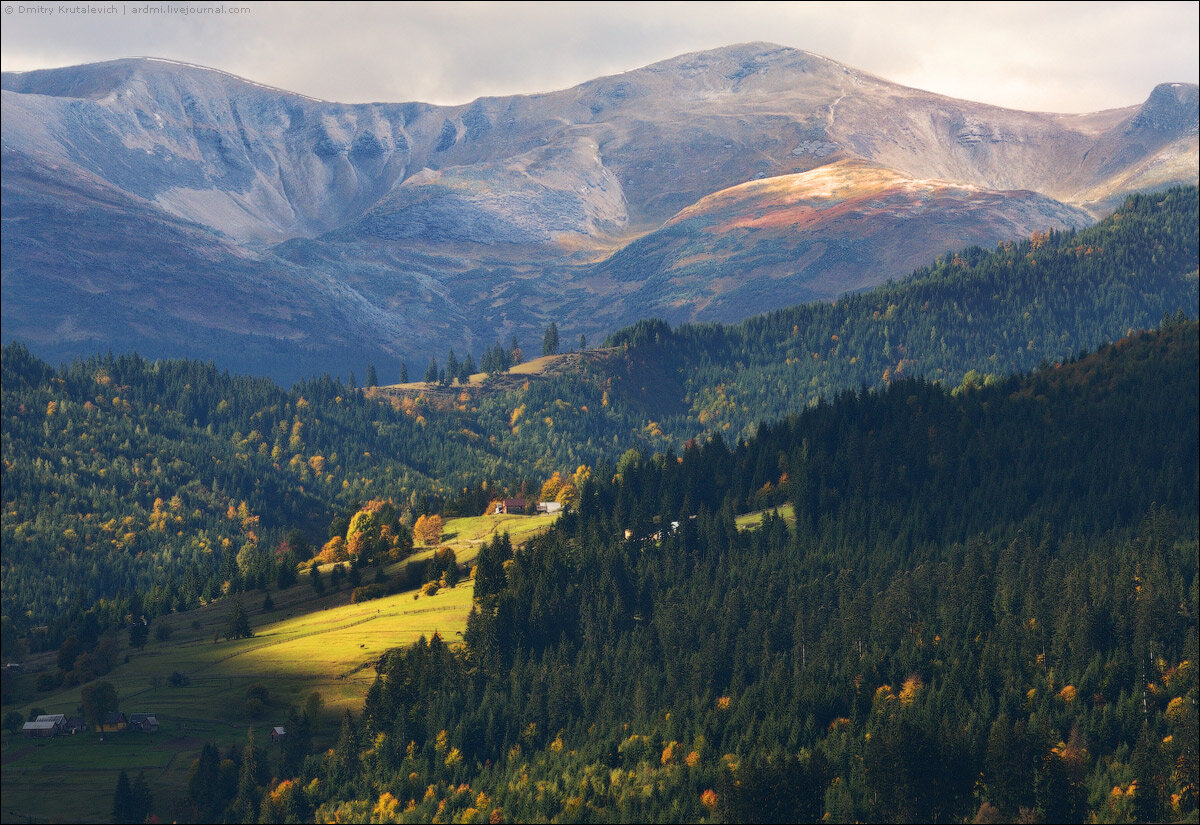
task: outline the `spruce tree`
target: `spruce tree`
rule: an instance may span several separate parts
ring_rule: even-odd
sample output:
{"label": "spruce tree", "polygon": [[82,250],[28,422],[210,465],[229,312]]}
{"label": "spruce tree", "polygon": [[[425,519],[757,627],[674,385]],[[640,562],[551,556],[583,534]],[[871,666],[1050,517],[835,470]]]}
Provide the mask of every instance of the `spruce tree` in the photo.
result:
{"label": "spruce tree", "polygon": [[226,640],[253,637],[253,632],[250,627],[248,617],[241,599],[240,595],[235,598],[223,632]]}
{"label": "spruce tree", "polygon": [[144,772],[140,771],[131,786],[130,817],[129,822],[144,822],[150,814],[153,806],[153,796],[145,777]]}
{"label": "spruce tree", "polygon": [[193,762],[189,774],[187,789],[188,798],[202,813],[211,810],[218,787],[220,764],[220,755],[216,747],[206,741],[198,759]]}
{"label": "spruce tree", "polygon": [[237,788],[237,794],[231,806],[233,812],[241,822],[256,822],[262,795],[262,787],[269,781],[270,771],[264,752],[254,741],[253,727],[248,732],[247,743],[242,751]]}
{"label": "spruce tree", "polygon": [[126,772],[123,768],[119,774],[114,794],[112,813],[112,822],[118,825],[136,821],[133,817],[134,809],[134,801],[132,789]]}
{"label": "spruce tree", "polygon": [[276,585],[281,590],[287,589],[296,583],[297,577],[296,567],[297,563],[295,552],[289,548],[283,555],[278,564],[276,578]]}
{"label": "spruce tree", "polygon": [[559,334],[555,322],[551,322],[544,335],[542,351],[543,356],[553,355],[557,352],[559,345]]}

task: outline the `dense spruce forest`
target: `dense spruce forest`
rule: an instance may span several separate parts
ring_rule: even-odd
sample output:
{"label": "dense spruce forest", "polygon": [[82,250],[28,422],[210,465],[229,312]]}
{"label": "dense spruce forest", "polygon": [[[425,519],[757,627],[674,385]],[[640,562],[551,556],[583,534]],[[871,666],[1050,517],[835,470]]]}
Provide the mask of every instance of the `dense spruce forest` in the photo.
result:
{"label": "dense spruce forest", "polygon": [[989,250],[976,247],[949,253],[902,281],[826,303],[815,303],[784,309],[734,325],[685,325],[673,330],[661,321],[649,320],[612,335],[606,343],[629,348],[623,371],[614,371],[614,395],[644,407],[664,431],[677,436],[719,430],[748,436],[760,421],[776,420],[848,388],[881,387],[900,377],[919,377],[949,383],[982,382],[1068,358],[1139,329],[1152,328],[1165,316],[1181,311],[1194,319],[1200,312],[1197,188],[1189,187],[1129,198],[1115,214],[1083,231],[1051,231]]}
{"label": "dense spruce forest", "polygon": [[[515,551],[504,537],[485,546],[474,570],[475,604],[461,648],[436,637],[384,656],[361,716],[346,714],[336,746],[324,753],[288,757],[274,778],[263,753],[252,746],[225,754],[240,781],[219,792],[218,753],[193,766],[195,814],[235,821],[756,821],[1189,821],[1197,812],[1198,449],[1200,341],[1196,322],[1178,319],[1075,360],[983,386],[946,387],[906,378],[877,391],[848,392],[733,444],[718,436],[663,455],[633,451],[592,473],[578,504],[550,533]],[[790,504],[795,523],[773,515],[753,530],[738,530],[736,513]]]}

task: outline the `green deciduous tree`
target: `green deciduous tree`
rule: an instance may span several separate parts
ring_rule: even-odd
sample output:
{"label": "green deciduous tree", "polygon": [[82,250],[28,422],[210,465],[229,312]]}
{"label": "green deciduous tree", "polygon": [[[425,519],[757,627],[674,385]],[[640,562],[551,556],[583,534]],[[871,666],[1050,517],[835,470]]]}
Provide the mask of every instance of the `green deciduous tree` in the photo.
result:
{"label": "green deciduous tree", "polygon": [[87,725],[94,730],[99,730],[105,718],[109,713],[118,709],[118,695],[114,685],[106,681],[99,681],[84,686],[81,691],[81,702],[83,710],[84,719]]}

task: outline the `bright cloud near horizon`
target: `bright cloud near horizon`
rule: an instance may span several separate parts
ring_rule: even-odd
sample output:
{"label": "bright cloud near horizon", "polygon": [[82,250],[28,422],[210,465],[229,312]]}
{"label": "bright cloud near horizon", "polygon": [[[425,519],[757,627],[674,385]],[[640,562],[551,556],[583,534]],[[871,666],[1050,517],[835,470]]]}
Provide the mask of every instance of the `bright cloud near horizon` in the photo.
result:
{"label": "bright cloud near horizon", "polygon": [[764,41],[814,52],[898,83],[951,96],[1025,110],[1083,112],[1139,104],[1159,82],[1197,82],[1200,77],[1200,2],[805,3],[801,2],[541,2],[342,3],[176,2],[110,3],[84,0],[79,3],[5,3],[0,32],[0,64],[4,71],[23,71],[137,56],[154,56],[214,67],[257,82],[327,100],[350,103],[375,101],[462,104],[479,97],[552,91],[686,53],[748,41]]}

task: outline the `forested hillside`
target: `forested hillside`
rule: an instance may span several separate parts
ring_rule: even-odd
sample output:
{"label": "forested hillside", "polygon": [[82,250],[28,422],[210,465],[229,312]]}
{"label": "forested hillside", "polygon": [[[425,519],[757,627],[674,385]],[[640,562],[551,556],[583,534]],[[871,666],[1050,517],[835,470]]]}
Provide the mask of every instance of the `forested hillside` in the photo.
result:
{"label": "forested hillside", "polygon": [[[1090,349],[1169,316],[1198,314],[1197,189],[1130,198],[1119,213],[1085,232],[1042,235],[989,252],[973,249],[951,254],[903,282],[827,304],[810,304],[729,326],[668,326],[652,320],[614,335],[609,356],[582,360],[579,372],[505,383],[507,389],[470,392],[451,384],[440,404],[420,392],[397,397],[323,377],[282,390],[267,380],[230,376],[204,364],[108,355],[53,369],[16,345],[3,349],[4,559],[3,610],[12,628],[47,627],[34,644],[57,646],[79,622],[119,623],[124,615],[177,611],[223,594],[270,583],[289,549],[302,560],[308,545],[322,543],[329,525],[371,499],[392,499],[410,525],[422,512],[479,512],[497,493],[535,492],[549,475],[616,459],[631,447],[659,453],[712,431],[745,438],[762,421],[776,420],[848,389],[882,386],[915,374],[951,386],[982,384]],[[106,599],[106,616],[87,618],[101,597]]]}
{"label": "forested hillside", "polygon": [[[518,552],[501,538],[482,550],[474,576],[476,602],[462,649],[437,639],[385,656],[361,717],[346,716],[336,748],[307,759],[293,775],[243,784],[224,799],[238,819],[365,821],[897,821],[1156,821],[1194,818],[1197,804],[1197,547],[1198,329],[1182,321],[1031,375],[953,392],[919,380],[901,380],[878,392],[847,393],[731,447],[718,437],[674,455],[631,453],[592,474],[577,511]],[[754,531],[738,531],[733,515],[748,508],[787,502],[795,509],[794,529],[776,516]]]}
{"label": "forested hillside", "polygon": [[1044,233],[988,251],[977,247],[949,253],[900,282],[826,303],[810,303],[754,318],[738,325],[685,325],[673,330],[663,323],[649,320],[610,336],[608,344],[629,346],[626,370],[615,377],[615,393],[652,411],[664,430],[677,436],[715,429],[748,435],[759,421],[772,421],[847,388],[880,387],[897,378],[918,376],[955,385],[1031,370],[1043,362],[1060,361],[1155,324],[1180,310],[1194,319],[1200,311],[1200,248],[1196,228],[1200,220],[1196,187],[1129,198],[1116,213],[1085,231]]}
{"label": "forested hillside", "polygon": [[[126,615],[158,615],[273,581],[288,547],[280,542],[292,533],[289,563],[306,560],[305,547],[322,542],[334,517],[348,517],[366,500],[391,497],[410,525],[419,514],[449,511],[482,512],[488,497],[540,483],[556,469],[567,469],[638,442],[640,424],[617,405],[606,406],[595,389],[594,443],[523,437],[508,394],[440,414],[418,400],[388,402],[371,389],[359,391],[326,377],[302,382],[286,392],[265,379],[234,377],[198,362],[144,360],[134,355],[108,356],[52,369],[15,344],[3,349],[3,615],[19,629],[49,624],[42,643],[58,646],[70,626],[79,624],[101,597],[107,599],[104,615],[85,618],[90,625],[121,623]],[[588,400],[587,388],[572,397]]]}
{"label": "forested hillside", "polygon": [[[881,291],[777,313],[733,327],[680,327],[648,322],[614,336],[612,349],[571,374],[508,380],[479,392],[456,386],[396,396],[323,377],[284,390],[265,380],[230,376],[204,364],[109,355],[52,369],[15,344],[3,349],[3,596],[5,649],[86,647],[132,617],[178,611],[243,590],[276,585],[365,505],[397,517],[397,531],[426,513],[477,512],[498,494],[535,493],[550,474],[592,465],[578,505],[551,534],[516,552],[502,539],[481,550],[473,581],[477,603],[461,649],[437,640],[385,657],[361,718],[348,718],[332,752],[292,759],[274,782],[265,761],[219,792],[198,778],[195,819],[400,819],[801,820],[1017,818],[1122,821],[1196,816],[1198,385],[1196,189],[1130,200],[1115,217],[1090,230],[953,255]],[[794,526],[771,516],[754,532],[738,531],[734,515],[790,504]],[[1163,329],[1099,346],[1162,317]],[[226,752],[235,775],[245,754]],[[97,676],[76,664],[73,681]]]}
{"label": "forested hillside", "polygon": [[631,445],[658,450],[718,431],[733,439],[751,435],[760,422],[776,421],[847,389],[882,388],[898,378],[920,377],[950,386],[982,384],[1080,354],[1171,317],[1200,316],[1200,241],[1196,232],[1200,211],[1196,187],[1128,199],[1118,212],[1086,231],[1044,233],[988,251],[977,247],[951,253],[899,282],[827,303],[811,303],[753,318],[736,325],[684,325],[674,329],[660,320],[648,320],[613,334],[605,343],[616,350],[603,358],[582,360],[579,373],[534,379],[521,394],[487,395],[479,405],[479,428],[506,443],[512,438],[543,447],[559,466],[617,456]]}

